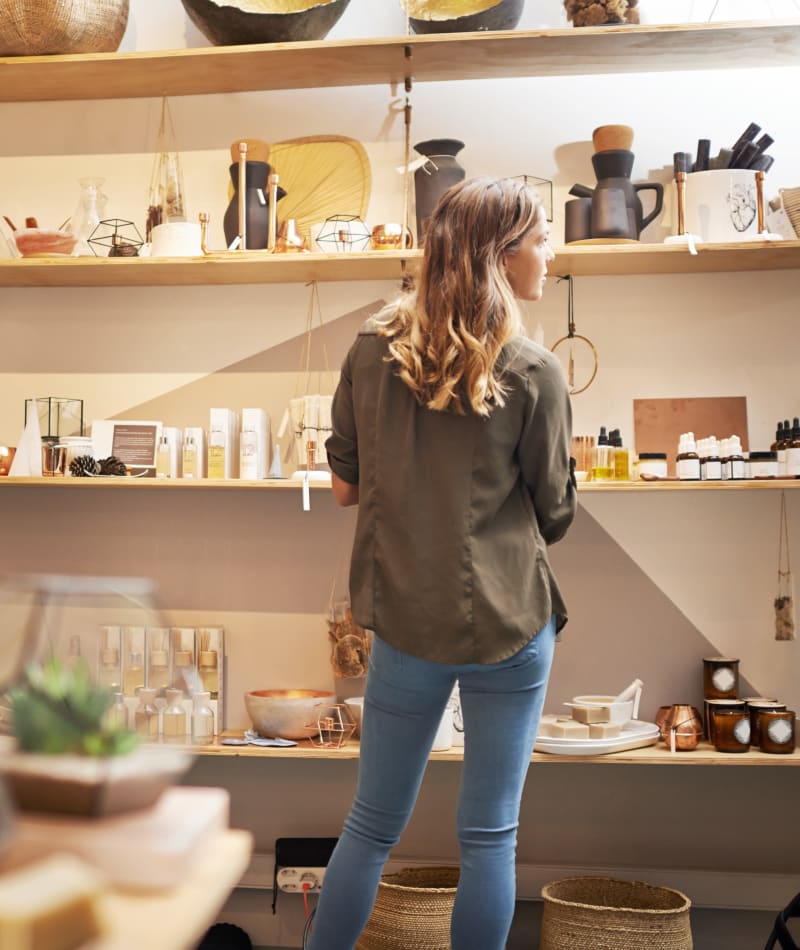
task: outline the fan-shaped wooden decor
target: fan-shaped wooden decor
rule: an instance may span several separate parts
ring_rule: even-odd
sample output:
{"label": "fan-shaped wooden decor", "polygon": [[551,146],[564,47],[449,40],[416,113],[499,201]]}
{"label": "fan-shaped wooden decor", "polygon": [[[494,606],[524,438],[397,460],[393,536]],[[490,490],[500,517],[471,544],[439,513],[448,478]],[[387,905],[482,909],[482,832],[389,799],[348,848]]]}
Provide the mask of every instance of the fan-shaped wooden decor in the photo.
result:
{"label": "fan-shaped wooden decor", "polygon": [[273,144],[270,154],[270,162],[286,192],[279,206],[280,220],[294,219],[301,234],[309,237],[312,224],[323,222],[335,214],[351,214],[364,218],[368,208],[371,190],[371,169],[366,151],[361,143],[350,137],[332,135],[303,137]]}

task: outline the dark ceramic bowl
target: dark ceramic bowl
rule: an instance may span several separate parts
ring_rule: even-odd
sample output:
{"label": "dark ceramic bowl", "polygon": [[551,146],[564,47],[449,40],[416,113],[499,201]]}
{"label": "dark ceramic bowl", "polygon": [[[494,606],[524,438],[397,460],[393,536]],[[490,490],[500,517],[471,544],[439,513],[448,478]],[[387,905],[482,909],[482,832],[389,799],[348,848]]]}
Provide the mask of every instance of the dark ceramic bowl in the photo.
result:
{"label": "dark ceramic bowl", "polygon": [[[331,0],[327,2],[319,2],[305,10],[289,13],[257,13],[247,12],[238,6],[236,0],[229,0],[222,6],[210,0],[181,0],[190,19],[209,41],[215,45],[237,45],[322,40],[337,22],[349,4],[350,0]],[[269,8],[269,0],[261,0],[265,9]]]}
{"label": "dark ceramic bowl", "polygon": [[410,25],[414,33],[420,34],[511,30],[515,28],[521,19],[525,0],[501,0],[485,11],[444,20],[433,20],[410,17]]}

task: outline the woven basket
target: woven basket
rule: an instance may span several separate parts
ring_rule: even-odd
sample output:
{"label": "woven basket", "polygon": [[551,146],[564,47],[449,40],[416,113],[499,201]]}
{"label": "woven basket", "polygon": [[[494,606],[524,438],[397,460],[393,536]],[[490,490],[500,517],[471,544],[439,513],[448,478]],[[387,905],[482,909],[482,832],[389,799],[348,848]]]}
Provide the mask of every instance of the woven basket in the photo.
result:
{"label": "woven basket", "polygon": [[0,4],[0,56],[68,54],[117,51],[126,28],[129,14],[129,0],[3,0]]}
{"label": "woven basket", "polygon": [[450,923],[459,875],[458,867],[420,867],[403,869],[395,874],[384,875],[380,883],[372,913],[356,946],[356,950],[450,950]]}
{"label": "woven basket", "polygon": [[542,891],[544,906],[539,950],[691,950],[693,945],[689,917],[691,902],[687,896],[676,890],[639,882],[590,877],[560,879],[545,885]]}

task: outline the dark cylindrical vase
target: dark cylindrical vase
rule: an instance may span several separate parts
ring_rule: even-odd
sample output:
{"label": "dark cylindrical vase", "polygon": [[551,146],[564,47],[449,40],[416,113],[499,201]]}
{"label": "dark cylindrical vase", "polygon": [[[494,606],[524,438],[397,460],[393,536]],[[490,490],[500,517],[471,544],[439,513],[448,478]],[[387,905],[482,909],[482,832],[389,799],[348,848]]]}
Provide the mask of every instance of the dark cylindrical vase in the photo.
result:
{"label": "dark cylindrical vase", "polygon": [[442,194],[451,186],[461,181],[467,176],[455,157],[464,146],[462,141],[451,139],[436,139],[420,142],[414,146],[415,150],[430,159],[426,164],[415,171],[415,197],[418,246],[422,246],[428,219]]}
{"label": "dark cylindrical vase", "polygon": [[[245,203],[246,207],[246,249],[251,250],[268,248],[269,203],[268,180],[272,170],[270,165],[264,162],[247,161],[245,173],[246,187]],[[223,226],[227,247],[239,235],[239,197],[238,193],[239,175],[239,163],[232,163],[229,168],[230,174],[234,189],[234,194],[224,215]],[[287,194],[279,185],[277,194],[279,200]]]}

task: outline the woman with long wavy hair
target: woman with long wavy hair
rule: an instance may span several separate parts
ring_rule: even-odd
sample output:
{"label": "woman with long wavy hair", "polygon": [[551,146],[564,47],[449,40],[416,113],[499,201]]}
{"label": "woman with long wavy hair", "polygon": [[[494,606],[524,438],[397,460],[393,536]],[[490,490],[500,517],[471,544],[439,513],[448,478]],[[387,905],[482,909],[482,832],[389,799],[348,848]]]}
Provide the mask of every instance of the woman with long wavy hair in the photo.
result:
{"label": "woman with long wavy hair", "polygon": [[571,410],[564,374],[553,355],[524,336],[517,300],[539,300],[553,254],[541,201],[520,182],[479,177],[459,184],[444,194],[429,221],[418,286],[365,324],[345,359],[333,406],[333,433],[326,444],[337,502],[359,507],[350,572],[351,603],[356,621],[375,632],[364,702],[358,790],[326,873],[309,945],[314,950],[352,950],[370,914],[384,863],[410,818],[437,729],[455,684],[459,685],[465,736],[463,772],[457,811],[460,875],[451,928],[452,950],[503,950],[515,903],[515,851],[520,800],[543,705],[557,631],[566,623],[566,610],[548,561],[547,546],[563,538],[575,514],[576,499],[569,458]]}

